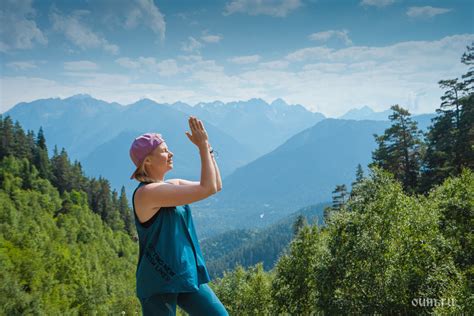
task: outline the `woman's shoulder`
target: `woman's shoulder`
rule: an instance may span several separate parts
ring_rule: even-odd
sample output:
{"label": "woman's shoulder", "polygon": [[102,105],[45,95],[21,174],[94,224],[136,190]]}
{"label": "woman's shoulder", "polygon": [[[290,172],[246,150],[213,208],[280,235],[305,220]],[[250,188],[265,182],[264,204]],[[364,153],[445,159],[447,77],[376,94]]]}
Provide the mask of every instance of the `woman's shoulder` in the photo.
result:
{"label": "woman's shoulder", "polygon": [[[173,183],[161,182],[163,183],[149,182],[141,182],[137,188],[134,194],[135,200],[142,204],[146,204],[146,201],[150,199],[147,198],[147,194],[152,194],[153,192],[153,186],[158,185],[174,185]],[[164,206],[160,206],[160,209],[175,208],[180,206],[186,208],[190,208],[190,204],[182,204],[184,205]],[[157,208],[156,201],[157,200],[153,200],[154,203],[151,203],[156,206],[153,208]],[[147,187],[152,183],[152,187]]]}

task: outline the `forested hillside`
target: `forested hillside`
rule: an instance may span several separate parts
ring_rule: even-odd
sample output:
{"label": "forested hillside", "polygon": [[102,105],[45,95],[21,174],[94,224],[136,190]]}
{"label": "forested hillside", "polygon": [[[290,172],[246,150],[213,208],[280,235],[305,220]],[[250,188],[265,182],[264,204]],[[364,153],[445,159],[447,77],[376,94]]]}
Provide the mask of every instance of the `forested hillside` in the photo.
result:
{"label": "forested hillside", "polygon": [[19,124],[13,124],[8,117],[1,120],[0,169],[0,289],[1,314],[8,315],[41,314],[55,315],[74,314],[118,314],[125,310],[129,315],[139,310],[139,303],[135,296],[135,266],[138,253],[136,244],[131,238],[134,228],[129,207],[123,189],[120,195],[115,191],[111,192],[107,179],[87,179],[82,173],[80,163],[71,164],[64,149],[49,160],[41,130],[36,137],[33,132],[24,133]]}
{"label": "forested hillside", "polygon": [[474,200],[474,174],[467,169],[458,177],[449,179],[426,196],[411,196],[404,192],[402,186],[389,173],[375,168],[373,174],[358,184],[350,200],[332,216],[327,226],[306,225],[301,228],[288,249],[280,258],[272,271],[265,272],[261,263],[246,270],[240,266],[216,282],[216,293],[226,306],[231,315],[272,315],[288,313],[292,315],[313,315],[317,313],[328,315],[355,314],[428,314],[435,312],[440,315],[467,314],[474,309],[472,297],[473,258],[472,231]]}

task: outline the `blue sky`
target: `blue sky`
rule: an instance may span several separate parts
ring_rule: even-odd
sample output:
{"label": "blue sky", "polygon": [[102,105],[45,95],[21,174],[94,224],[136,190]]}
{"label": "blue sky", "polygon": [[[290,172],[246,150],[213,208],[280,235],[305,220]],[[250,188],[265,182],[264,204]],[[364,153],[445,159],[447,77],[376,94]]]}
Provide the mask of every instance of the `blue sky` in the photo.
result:
{"label": "blue sky", "polygon": [[170,103],[181,101],[191,104],[219,100],[224,102],[261,98],[269,102],[280,97],[290,104],[300,104],[312,111],[319,111],[330,117],[338,116],[353,108],[368,105],[377,110],[383,110],[394,104],[400,104],[414,113],[432,112],[438,105],[442,93],[437,84],[437,80],[458,77],[467,70],[459,61],[466,46],[474,41],[474,6],[472,1],[460,0],[443,1],[439,0],[414,1],[392,0],[230,0],[226,1],[132,0],[74,1],[4,0],[0,9],[0,51],[1,61],[0,112],[4,112],[19,102],[52,97],[66,97],[82,92],[103,100],[129,104],[143,98]]}

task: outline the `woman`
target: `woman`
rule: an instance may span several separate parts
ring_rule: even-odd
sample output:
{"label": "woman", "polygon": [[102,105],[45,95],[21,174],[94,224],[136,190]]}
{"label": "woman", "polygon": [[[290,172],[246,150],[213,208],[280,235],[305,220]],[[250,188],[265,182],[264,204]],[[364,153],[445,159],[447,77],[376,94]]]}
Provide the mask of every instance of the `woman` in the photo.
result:
{"label": "woman", "polygon": [[136,274],[136,289],[144,315],[175,315],[177,305],[191,315],[228,315],[227,311],[210,287],[206,284],[210,279],[200,248],[194,226],[189,204],[203,199],[221,190],[222,185],[219,171],[203,123],[195,117],[189,117],[190,132],[186,132],[187,137],[198,148],[201,160],[201,177],[199,182],[178,179],[164,180],[165,174],[173,168],[172,153],[160,134],[152,133],[143,134],[135,139],[130,148],[130,157],[137,168],[130,178],[140,181],[133,194],[132,201],[139,240],[139,259]]}

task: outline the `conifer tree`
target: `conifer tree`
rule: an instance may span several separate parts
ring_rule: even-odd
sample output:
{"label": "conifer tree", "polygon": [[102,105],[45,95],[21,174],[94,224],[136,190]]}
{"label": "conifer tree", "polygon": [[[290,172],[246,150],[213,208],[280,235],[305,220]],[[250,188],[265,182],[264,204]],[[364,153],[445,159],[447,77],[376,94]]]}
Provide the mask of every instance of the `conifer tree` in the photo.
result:
{"label": "conifer tree", "polygon": [[66,151],[63,147],[60,154],[58,154],[57,148],[55,145],[54,154],[51,159],[52,171],[52,177],[51,181],[54,186],[58,189],[61,194],[65,191],[71,191],[72,187],[71,184],[71,180],[72,174],[70,162]]}
{"label": "conifer tree", "polygon": [[118,209],[122,219],[123,219],[125,226],[125,228],[132,237],[135,232],[134,218],[132,212],[133,212],[130,207],[129,208],[128,201],[126,195],[125,187],[123,186],[122,185],[120,195],[118,201]]}
{"label": "conifer tree", "polygon": [[11,145],[12,149],[13,147],[14,155],[17,157],[21,158],[25,158],[31,161],[33,157],[32,152],[32,148],[28,145],[30,145],[26,134],[18,121],[16,121],[13,127],[13,142]]}
{"label": "conifer tree", "polygon": [[468,50],[464,54],[461,59],[464,64],[470,67],[467,73],[461,77],[465,80],[461,81],[455,79],[443,80],[439,81],[440,87],[446,90],[444,94],[441,98],[442,102],[439,109],[436,110],[438,115],[432,120],[432,124],[426,136],[427,150],[423,161],[422,176],[422,180],[420,191],[425,192],[435,185],[439,184],[446,178],[450,176],[456,176],[460,174],[463,167],[474,168],[474,96],[473,92],[474,72],[473,66],[474,60],[474,50],[473,46],[468,46]]}
{"label": "conifer tree", "polygon": [[364,172],[362,167],[360,163],[357,165],[356,172],[356,178],[354,182],[352,183],[352,187],[353,187],[361,182],[363,182],[362,181],[364,177]]}
{"label": "conifer tree", "polygon": [[469,68],[466,74],[462,75],[463,80],[464,89],[466,89],[468,93],[472,93],[474,90],[474,41],[471,45],[466,47],[467,50],[463,54],[461,58],[461,62],[467,66],[469,66]]}
{"label": "conifer tree", "polygon": [[355,190],[354,192],[355,187],[363,181],[364,177],[364,172],[362,167],[360,163],[359,163],[356,168],[356,178],[354,182],[352,182],[351,187],[350,197],[353,197],[355,194]]}
{"label": "conifer tree", "polygon": [[336,186],[335,190],[331,193],[333,193],[332,199],[332,207],[334,210],[338,210],[344,205],[347,200],[348,195],[347,188],[345,184],[341,184],[343,185],[336,185]]}
{"label": "conifer tree", "polygon": [[299,215],[298,215],[294,223],[293,224],[293,236],[296,236],[302,227],[307,226],[308,224],[306,217],[302,214],[301,214]]}
{"label": "conifer tree", "polygon": [[332,206],[328,207],[325,208],[323,216],[326,223],[327,223],[333,212],[337,212],[338,211],[343,207],[347,200],[348,196],[347,188],[345,184],[341,184],[343,185],[336,185],[336,187],[334,191],[332,191]]}
{"label": "conifer tree", "polygon": [[46,141],[42,127],[40,127],[35,143],[36,145],[34,152],[34,163],[39,172],[40,176],[45,179],[51,179],[51,166],[49,160],[47,148]]}
{"label": "conifer tree", "polygon": [[14,140],[14,127],[13,122],[10,116],[8,116],[3,119],[2,118],[2,123],[0,127],[0,132],[1,136],[0,143],[0,159],[1,159],[6,156],[15,154],[13,146]]}
{"label": "conifer tree", "polygon": [[421,139],[422,133],[417,127],[417,123],[411,119],[409,111],[397,105],[391,107],[393,113],[388,117],[393,124],[380,136],[374,134],[378,147],[373,153],[373,162],[371,166],[375,165],[384,169],[395,175],[396,179],[402,183],[405,190],[412,193],[417,187],[419,170],[421,163],[421,157],[423,148]]}

